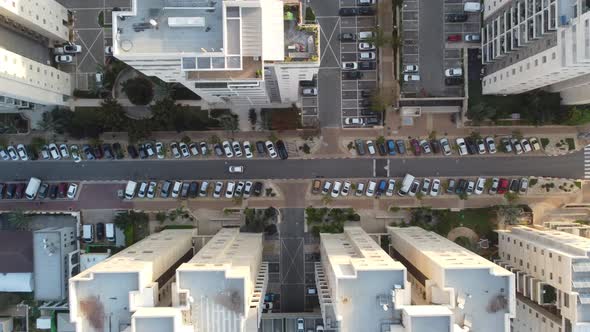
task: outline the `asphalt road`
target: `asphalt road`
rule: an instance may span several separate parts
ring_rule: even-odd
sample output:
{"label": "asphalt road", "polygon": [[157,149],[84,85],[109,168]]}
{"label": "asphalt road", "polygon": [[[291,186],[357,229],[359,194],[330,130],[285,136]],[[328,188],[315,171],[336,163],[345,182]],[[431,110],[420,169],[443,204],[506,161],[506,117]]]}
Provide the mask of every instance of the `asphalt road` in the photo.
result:
{"label": "asphalt road", "polygon": [[[0,162],[0,181],[26,180],[32,176],[51,181],[100,181],[138,179],[154,179],[158,180],[169,179],[194,180],[205,179],[309,179],[318,177],[333,178],[366,178],[387,176],[388,170],[382,167],[389,167],[389,177],[401,177],[407,172],[419,177],[426,176],[452,177],[495,176],[540,176],[582,179],[584,175],[584,156],[582,151],[557,157],[543,156],[509,156],[425,157],[389,158],[389,165],[386,159],[378,158],[290,159],[285,161],[265,159],[248,160],[244,159],[178,160],[154,160],[86,161],[76,164],[71,161]],[[246,168],[243,174],[228,174],[229,165],[242,165]]]}

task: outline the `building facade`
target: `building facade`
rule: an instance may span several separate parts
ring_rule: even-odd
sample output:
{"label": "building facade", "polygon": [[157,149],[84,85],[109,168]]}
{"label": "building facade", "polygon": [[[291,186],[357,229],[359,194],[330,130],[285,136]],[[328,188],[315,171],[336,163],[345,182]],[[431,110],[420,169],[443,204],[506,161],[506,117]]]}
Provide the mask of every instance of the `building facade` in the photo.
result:
{"label": "building facade", "polygon": [[590,332],[590,239],[559,231],[546,229],[539,229],[520,226],[507,230],[499,230],[499,264],[513,271],[516,275],[517,292],[521,301],[519,311],[536,315],[535,319],[527,320],[521,319],[515,321],[515,331],[529,331],[540,326],[549,331],[580,332]]}
{"label": "building facade", "polygon": [[588,95],[590,88],[590,19],[589,6],[583,0],[484,0],[484,20],[482,28],[482,61],[486,66],[486,74],[482,81],[483,94],[517,94],[540,88],[561,93],[563,104],[581,104],[590,102]]}

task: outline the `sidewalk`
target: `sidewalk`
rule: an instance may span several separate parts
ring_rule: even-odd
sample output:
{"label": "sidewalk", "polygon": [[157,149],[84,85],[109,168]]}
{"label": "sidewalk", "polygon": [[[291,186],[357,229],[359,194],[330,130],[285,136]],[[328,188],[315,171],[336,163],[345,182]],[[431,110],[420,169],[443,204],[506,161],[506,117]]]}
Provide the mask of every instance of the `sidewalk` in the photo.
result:
{"label": "sidewalk", "polygon": [[[399,95],[399,85],[395,76],[395,57],[394,50],[391,44],[389,43],[379,48],[379,89],[386,105],[397,105],[397,99]],[[382,30],[383,36],[392,37],[393,33],[394,20],[393,15],[393,10],[390,2],[384,1],[379,2],[378,15],[378,22],[377,26]]]}

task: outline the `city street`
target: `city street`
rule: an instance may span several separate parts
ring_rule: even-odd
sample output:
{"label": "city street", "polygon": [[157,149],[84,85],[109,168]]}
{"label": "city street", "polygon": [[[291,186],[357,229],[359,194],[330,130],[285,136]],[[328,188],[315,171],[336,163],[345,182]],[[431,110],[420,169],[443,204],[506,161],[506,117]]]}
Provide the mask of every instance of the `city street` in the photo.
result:
{"label": "city street", "polygon": [[[2,171],[0,181],[25,181],[34,176],[47,181],[91,181],[164,179],[196,180],[207,179],[310,179],[318,177],[339,178],[400,177],[408,173],[421,177],[520,176],[537,176],[584,179],[584,152],[581,151],[562,156],[486,156],[446,157],[442,156],[394,158],[320,158],[312,159],[264,160],[229,159],[221,160],[156,160],[84,161],[78,164],[68,161],[2,162]],[[229,165],[244,165],[244,174],[229,174],[228,169]]]}

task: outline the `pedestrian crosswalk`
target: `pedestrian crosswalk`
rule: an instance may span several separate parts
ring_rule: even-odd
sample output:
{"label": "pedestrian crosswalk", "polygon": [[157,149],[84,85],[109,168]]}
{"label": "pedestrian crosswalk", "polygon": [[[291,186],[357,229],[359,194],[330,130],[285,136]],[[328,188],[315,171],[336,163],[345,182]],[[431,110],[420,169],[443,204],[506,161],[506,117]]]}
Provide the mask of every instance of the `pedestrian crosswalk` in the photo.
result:
{"label": "pedestrian crosswalk", "polygon": [[586,179],[590,179],[590,145],[587,145],[584,149],[584,178]]}

